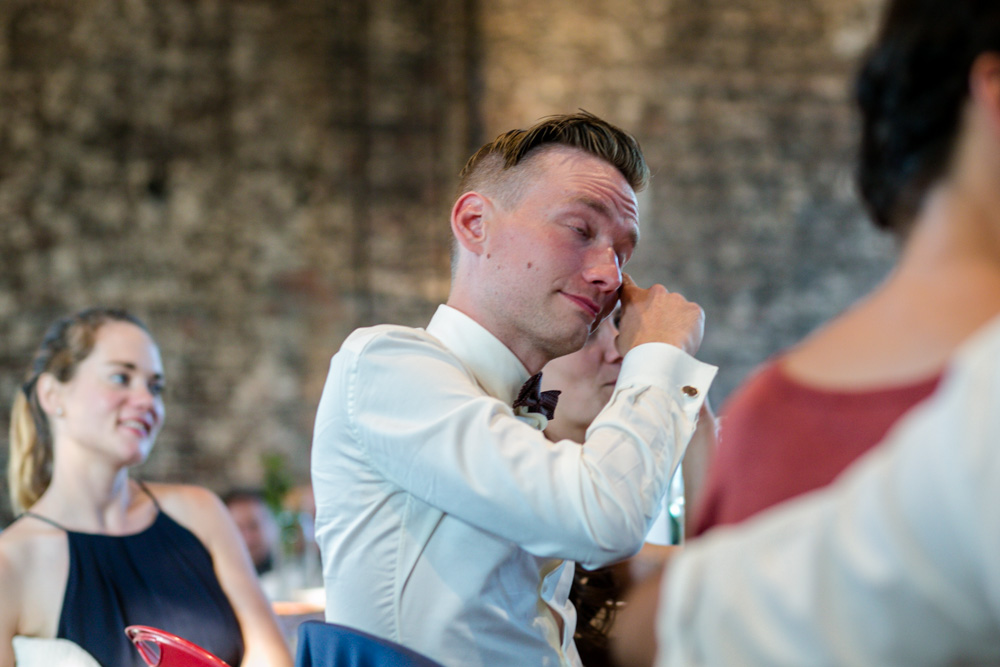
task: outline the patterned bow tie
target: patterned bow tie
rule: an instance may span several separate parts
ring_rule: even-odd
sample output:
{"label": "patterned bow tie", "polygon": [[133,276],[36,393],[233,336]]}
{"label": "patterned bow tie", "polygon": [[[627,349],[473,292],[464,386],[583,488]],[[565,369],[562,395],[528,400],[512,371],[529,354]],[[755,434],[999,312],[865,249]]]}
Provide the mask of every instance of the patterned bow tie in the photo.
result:
{"label": "patterned bow tie", "polygon": [[560,393],[559,390],[540,391],[542,373],[539,372],[527,380],[521,388],[517,397],[512,406],[515,410],[522,407],[528,412],[539,413],[552,420]]}

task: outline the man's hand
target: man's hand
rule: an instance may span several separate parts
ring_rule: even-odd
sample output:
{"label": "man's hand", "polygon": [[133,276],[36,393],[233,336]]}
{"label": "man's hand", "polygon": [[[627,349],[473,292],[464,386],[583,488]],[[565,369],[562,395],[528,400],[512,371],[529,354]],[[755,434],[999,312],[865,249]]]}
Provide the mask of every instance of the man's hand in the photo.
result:
{"label": "man's hand", "polygon": [[686,300],[681,294],[669,292],[662,285],[656,284],[647,289],[639,288],[627,274],[623,274],[623,283],[621,287],[621,299],[622,307],[617,348],[622,355],[640,344],[651,342],[663,342],[676,346],[693,356],[699,348],[704,334],[704,313],[700,306]]}

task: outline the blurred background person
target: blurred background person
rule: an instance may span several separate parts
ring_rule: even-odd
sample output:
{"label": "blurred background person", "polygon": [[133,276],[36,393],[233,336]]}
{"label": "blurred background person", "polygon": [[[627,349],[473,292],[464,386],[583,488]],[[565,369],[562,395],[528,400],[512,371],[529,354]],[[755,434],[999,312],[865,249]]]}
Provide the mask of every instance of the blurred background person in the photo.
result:
{"label": "blurred background person", "polygon": [[[947,10],[928,1],[895,4],[897,28],[889,27],[857,77],[856,95],[863,119],[857,175],[861,194],[875,224],[897,235],[902,247],[895,269],[876,290],[796,346],[768,362],[728,400],[721,414],[720,444],[707,479],[708,488],[694,518],[693,533],[699,534],[716,525],[738,522],[774,504],[825,485],[881,439],[898,418],[936,389],[942,370],[958,346],[1000,310],[1000,256],[996,221],[992,219],[997,181],[986,181],[997,155],[973,155],[968,146],[972,132],[982,132],[969,124],[969,73],[977,50],[997,48],[987,30],[997,20],[994,3],[962,2],[960,15],[971,23],[960,26],[955,17],[940,25],[919,18]],[[967,41],[975,22],[975,42]],[[905,25],[906,13],[918,18]],[[992,193],[981,191],[985,180]]]}
{"label": "blurred background person", "polygon": [[276,553],[280,546],[280,530],[276,519],[264,499],[263,492],[255,489],[242,488],[232,490],[225,494],[222,499],[234,521],[246,546],[258,576],[268,573],[274,568]]}
{"label": "blurred background person", "polygon": [[[30,652],[52,643],[36,641],[56,638],[76,644],[105,666],[144,665],[123,631],[126,625],[143,624],[165,629],[205,648],[234,666],[288,666],[292,661],[270,609],[260,589],[238,531],[218,498],[203,488],[182,485],[142,483],[130,478],[128,469],[146,460],[164,421],[163,368],[158,348],[144,324],[123,310],[89,309],[55,322],[47,332],[12,410],[8,477],[13,504],[24,512],[0,537],[0,667],[18,666],[33,664]],[[15,636],[37,638],[15,642]]]}

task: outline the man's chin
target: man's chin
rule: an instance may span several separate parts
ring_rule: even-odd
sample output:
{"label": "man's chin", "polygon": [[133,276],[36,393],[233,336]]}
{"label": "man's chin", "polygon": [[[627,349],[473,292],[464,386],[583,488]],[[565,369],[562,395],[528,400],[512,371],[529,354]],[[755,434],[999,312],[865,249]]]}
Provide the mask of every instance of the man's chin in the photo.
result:
{"label": "man's chin", "polygon": [[587,341],[590,333],[586,331],[580,331],[566,336],[560,340],[557,344],[553,346],[554,358],[564,356],[578,351],[583,348]]}

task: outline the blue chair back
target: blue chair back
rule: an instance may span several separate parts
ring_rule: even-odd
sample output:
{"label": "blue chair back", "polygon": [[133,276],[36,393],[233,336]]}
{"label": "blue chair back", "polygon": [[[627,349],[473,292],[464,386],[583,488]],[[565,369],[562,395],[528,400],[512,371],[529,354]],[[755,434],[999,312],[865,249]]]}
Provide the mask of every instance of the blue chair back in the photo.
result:
{"label": "blue chair back", "polygon": [[349,627],[313,620],[302,623],[299,627],[295,666],[300,667],[443,667],[439,663],[394,642]]}

